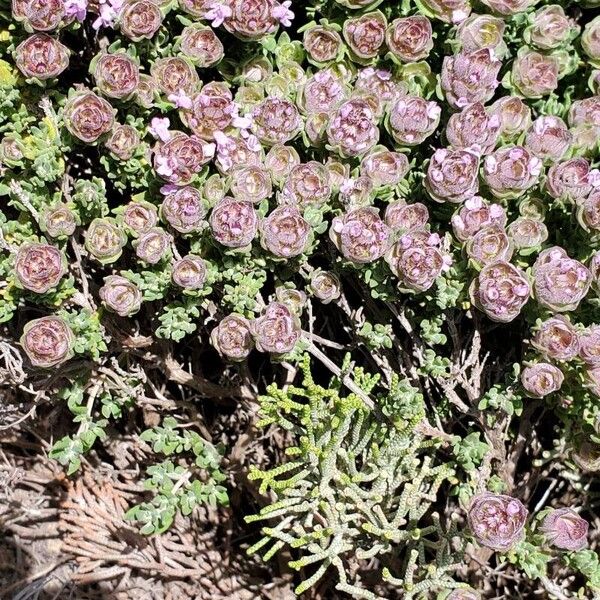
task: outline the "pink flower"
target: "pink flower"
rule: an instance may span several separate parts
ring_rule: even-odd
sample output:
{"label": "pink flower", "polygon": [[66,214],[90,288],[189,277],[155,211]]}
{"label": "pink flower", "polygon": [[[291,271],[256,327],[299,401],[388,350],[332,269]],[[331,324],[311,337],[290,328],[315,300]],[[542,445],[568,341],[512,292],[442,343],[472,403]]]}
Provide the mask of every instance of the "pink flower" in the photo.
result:
{"label": "pink flower", "polygon": [[283,3],[275,5],[272,11],[272,15],[274,19],[278,20],[284,27],[290,27],[295,16],[294,12],[289,9],[292,4],[291,0],[285,0]]}
{"label": "pink flower", "polygon": [[505,551],[510,549],[524,537],[524,527],[528,516],[528,512],[524,505],[517,499],[506,495],[498,495],[487,492],[476,496],[472,500],[468,512],[469,525],[474,536],[479,543],[494,550]]}
{"label": "pink flower", "polygon": [[192,101],[190,97],[184,92],[181,88],[178,92],[169,94],[167,99],[174,104],[177,108],[192,109]]}
{"label": "pink flower", "polygon": [[563,315],[558,315],[549,319],[540,325],[540,327],[532,341],[533,346],[546,357],[555,360],[570,360],[577,356],[580,346],[578,333],[573,326]]}
{"label": "pink flower", "polygon": [[170,122],[168,118],[162,118],[154,117],[151,122],[149,129],[150,134],[155,138],[161,140],[159,141],[165,142],[169,140],[171,136],[171,132],[169,130]]}
{"label": "pink flower", "polygon": [[582,263],[569,257],[564,249],[555,246],[540,253],[533,267],[534,289],[537,300],[543,306],[555,312],[564,312],[575,310],[588,292],[591,284],[591,273]]}
{"label": "pink flower", "polygon": [[541,529],[546,535],[549,542],[558,548],[566,550],[577,551],[583,549],[587,544],[587,535],[589,526],[588,522],[583,519],[573,510],[569,508],[565,508],[551,511],[545,518]]}
{"label": "pink flower", "polygon": [[226,19],[232,16],[233,13],[230,7],[223,4],[216,3],[206,14],[205,19],[211,22],[211,26],[215,28],[221,26]]}
{"label": "pink flower", "polygon": [[560,369],[551,364],[540,362],[524,368],[521,374],[521,382],[528,395],[535,398],[542,398],[560,389],[564,380],[564,376]]}
{"label": "pink flower", "polygon": [[97,30],[101,27],[112,27],[123,4],[123,0],[100,0],[99,15],[97,19],[93,22],[92,27]]}
{"label": "pink flower", "polygon": [[64,4],[65,12],[68,17],[72,17],[81,22],[85,21],[87,10],[87,0],[65,0]]}

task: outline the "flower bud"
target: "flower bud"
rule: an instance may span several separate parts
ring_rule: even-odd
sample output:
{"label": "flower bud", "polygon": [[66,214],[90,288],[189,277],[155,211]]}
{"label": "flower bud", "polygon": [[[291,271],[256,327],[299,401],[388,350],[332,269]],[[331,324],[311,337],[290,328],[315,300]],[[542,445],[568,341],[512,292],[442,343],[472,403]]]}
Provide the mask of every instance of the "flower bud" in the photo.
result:
{"label": "flower bud", "polygon": [[466,248],[467,255],[479,266],[494,263],[500,261],[508,262],[512,256],[513,252],[513,248],[508,237],[503,227],[495,223],[480,230],[472,237],[467,241]]}
{"label": "flower bud", "polygon": [[450,145],[456,148],[469,148],[483,155],[490,153],[496,145],[500,133],[501,121],[498,115],[493,113],[489,115],[482,103],[475,103],[466,107],[459,113],[453,114],[448,121],[446,129],[446,137]]}
{"label": "flower bud", "polygon": [[528,395],[535,398],[543,398],[552,393],[560,390],[564,380],[564,376],[560,369],[549,363],[536,363],[524,368],[521,374],[521,382]]}
{"label": "flower bud", "polygon": [[459,241],[464,242],[485,228],[494,225],[504,228],[507,220],[506,213],[503,207],[498,204],[487,204],[480,196],[473,196],[467,200],[457,213],[452,217],[451,221],[454,233]]}
{"label": "flower bud", "polygon": [[277,144],[271,147],[265,158],[264,165],[270,173],[272,179],[276,184],[281,185],[286,179],[294,167],[300,164],[300,158],[297,151],[294,147]]}
{"label": "flower bud", "polygon": [[158,5],[150,0],[128,0],[123,6],[119,15],[118,22],[120,29],[123,34],[134,42],[138,42],[144,39],[151,39],[161,26],[164,17]]}
{"label": "flower bud", "polygon": [[426,17],[419,15],[395,19],[388,27],[386,33],[386,42],[389,49],[393,56],[399,60],[407,63],[419,61],[427,58],[433,47],[432,32],[432,28],[430,20]]}
{"label": "flower bud", "polygon": [[127,99],[135,92],[139,84],[139,69],[138,65],[134,59],[124,52],[119,52],[112,54],[102,54],[94,60],[95,66],[93,71],[96,84],[101,93],[112,98],[121,99]]}
{"label": "flower bud", "polygon": [[160,210],[161,217],[174,229],[181,233],[188,233],[201,230],[206,216],[206,208],[199,191],[191,186],[187,186],[178,189],[172,193],[168,194],[163,201]]}
{"label": "flower bud", "polygon": [[340,54],[343,47],[343,43],[340,35],[332,26],[316,25],[305,30],[303,36],[303,45],[308,55],[309,60],[318,66],[334,61]]}
{"label": "flower bud", "polygon": [[70,327],[62,318],[55,316],[48,316],[30,321],[25,325],[20,342],[31,363],[34,367],[47,368],[56,366],[70,359],[73,355],[74,336]]}
{"label": "flower bud", "polygon": [[588,327],[578,335],[579,345],[579,357],[588,365],[592,367],[600,367],[600,325],[593,325]]}
{"label": "flower bud", "polygon": [[558,86],[559,63],[553,56],[545,55],[524,48],[517,56],[513,63],[511,75],[512,81],[520,93],[527,98],[540,98],[548,95],[554,91]]}
{"label": "flower bud", "polygon": [[21,2],[17,1],[12,2],[12,8],[13,18],[18,21],[24,21],[28,27],[28,31],[32,30],[41,31],[50,31],[56,29],[62,25],[66,16],[64,4],[61,0],[24,0]]}
{"label": "flower bud", "polygon": [[154,61],[150,70],[152,76],[162,93],[166,96],[183,93],[190,97],[196,92],[200,85],[199,77],[195,67],[190,61],[180,56],[172,57],[160,58]]}
{"label": "flower bud", "polygon": [[473,153],[462,149],[438,149],[433,155],[429,163],[424,186],[431,197],[438,202],[460,203],[475,195],[478,191],[479,157]]}
{"label": "flower bud", "polygon": [[125,233],[113,218],[106,217],[94,219],[89,226],[85,236],[85,247],[88,252],[102,264],[109,264],[114,262],[121,256],[123,248],[128,240]]}
{"label": "flower bud", "polygon": [[486,157],[484,161],[483,176],[493,195],[499,198],[514,198],[519,197],[536,184],[542,170],[542,164],[540,159],[533,155],[526,149],[520,146],[502,147]]}
{"label": "flower bud", "polygon": [[596,127],[600,127],[600,95],[574,101],[571,105],[568,116],[568,122],[571,127],[575,127],[582,124],[592,125]]}
{"label": "flower bud", "polygon": [[357,178],[346,180],[340,188],[339,200],[342,205],[347,208],[356,208],[360,206],[369,206],[372,204],[373,192],[373,182],[367,177],[362,176]]}
{"label": "flower bud", "polygon": [[486,492],[473,497],[468,510],[468,520],[471,531],[476,540],[482,545],[497,551],[508,551],[524,538],[524,529],[528,515],[528,511],[518,499],[505,495],[499,495]]}
{"label": "flower bud", "polygon": [[255,134],[260,141],[265,144],[271,146],[275,144],[282,144],[294,138],[300,130],[302,125],[299,113],[295,105],[289,101],[284,99],[271,97],[264,100],[257,106],[253,109],[253,129]]}
{"label": "flower bud", "polygon": [[408,159],[405,154],[390,151],[382,146],[376,146],[371,152],[362,159],[360,167],[361,174],[371,179],[375,188],[379,188],[387,186],[395,186],[406,176],[409,170],[409,164]]}
{"label": "flower bud", "polygon": [[79,222],[78,216],[67,204],[56,204],[45,209],[40,218],[40,228],[51,237],[60,239],[69,237],[74,233]]}
{"label": "flower bud", "polygon": [[366,13],[356,18],[349,18],[344,21],[343,30],[344,37],[348,45],[356,57],[361,60],[368,60],[376,57],[379,53],[385,41],[387,24],[387,20],[383,14],[379,11]]}
{"label": "flower bud", "polygon": [[541,305],[555,312],[563,312],[575,310],[589,290],[591,283],[591,273],[582,263],[574,259],[569,258],[565,250],[559,247],[552,247],[540,253],[533,267],[534,289],[536,298]]}
{"label": "flower bud", "polygon": [[389,125],[391,135],[398,144],[411,146],[418,145],[435,132],[440,122],[441,108],[436,102],[426,100],[417,96],[402,96],[391,106],[389,113]]}
{"label": "flower bud", "polygon": [[240,166],[254,165],[261,166],[264,161],[263,148],[254,136],[249,136],[247,140],[241,137],[240,138],[226,137],[227,143],[222,146],[218,144],[216,165],[221,173],[229,173],[233,167]]}
{"label": "flower bud", "polygon": [[292,204],[296,204],[302,208],[310,206],[321,206],[327,202],[331,196],[332,190],[330,184],[329,174],[325,166],[315,161],[297,165],[292,168],[285,182],[280,198],[281,203]]}
{"label": "flower bud", "polygon": [[235,198],[249,200],[256,204],[272,196],[272,185],[269,173],[265,167],[250,165],[248,166],[240,166],[232,169],[230,186],[231,192]]}
{"label": "flower bud", "polygon": [[553,198],[565,201],[576,202],[580,201],[589,195],[593,187],[600,185],[600,172],[596,169],[591,170],[589,162],[583,158],[574,158],[563,162],[555,164],[549,169],[546,182],[546,190]]}
{"label": "flower bud", "polygon": [[316,269],[311,275],[309,286],[309,291],[324,304],[328,304],[341,296],[341,282],[338,276],[333,272]]}
{"label": "flower bud", "polygon": [[110,152],[119,159],[123,161],[129,160],[139,148],[140,144],[140,137],[138,132],[133,126],[117,124],[112,130],[111,134],[106,141],[105,145]]}
{"label": "flower bud", "polygon": [[207,276],[207,269],[205,261],[201,257],[193,255],[188,255],[183,258],[175,262],[172,268],[172,281],[178,286],[184,289],[191,290],[203,289]]}
{"label": "flower bud", "polygon": [[266,352],[277,355],[282,355],[291,352],[300,338],[300,324],[298,318],[286,305],[279,303],[271,303],[266,309],[264,315],[252,322],[252,333],[254,337],[257,349],[262,352]]}
{"label": "flower bud", "polygon": [[577,331],[565,317],[559,315],[549,319],[541,324],[532,341],[532,345],[547,358],[555,360],[568,361],[574,358],[579,353],[579,337]]}
{"label": "flower bud", "polygon": [[65,125],[71,134],[85,143],[91,143],[95,141],[101,136],[111,131],[114,124],[115,111],[108,102],[90,91],[82,91],[75,94],[67,100],[63,112],[63,117]]}
{"label": "flower bud", "polygon": [[307,79],[306,83],[300,91],[300,95],[298,99],[298,104],[306,113],[329,113],[343,100],[347,98],[349,91],[346,83],[330,69],[324,69],[317,72]]}
{"label": "flower bud", "polygon": [[[579,467],[587,473],[600,471],[600,445],[585,441],[579,445],[576,451],[572,454],[572,458]],[[600,376],[600,370],[596,370],[596,376]],[[598,384],[600,384],[600,380],[598,380]],[[596,395],[599,395],[596,390]]]}
{"label": "flower bud", "polygon": [[210,338],[212,344],[219,353],[224,357],[235,362],[244,360],[250,353],[254,347],[254,343],[251,333],[251,327],[249,321],[242,316],[237,314],[232,314],[222,319],[212,332]]}
{"label": "flower bud", "polygon": [[494,11],[494,12],[503,16],[509,16],[524,12],[538,0],[482,0],[482,2]]}
{"label": "flower bud", "polygon": [[143,232],[133,243],[138,258],[148,264],[156,264],[165,258],[171,248],[172,238],[166,231],[159,227],[153,227]]}
{"label": "flower bud", "polygon": [[232,14],[224,20],[224,26],[229,32],[244,40],[257,40],[276,30],[277,24],[273,16],[273,12],[275,5],[274,0],[232,0],[228,4]]}
{"label": "flower bud", "polygon": [[456,36],[461,45],[461,50],[467,53],[479,50],[486,49],[494,50],[496,55],[500,56],[504,54],[506,50],[506,46],[503,39],[505,24],[502,19],[489,15],[481,15],[473,14],[465,20],[458,26]]}
{"label": "flower bud", "polygon": [[600,17],[597,17],[586,24],[581,39],[581,45],[586,55],[594,61],[600,61]]}
{"label": "flower bud", "polygon": [[44,33],[37,33],[30,36],[17,47],[15,51],[15,61],[16,65],[25,77],[36,78],[40,80],[47,80],[58,76],[69,66],[69,49],[54,38]]}
{"label": "flower bud", "polygon": [[307,302],[307,296],[303,291],[287,287],[277,287],[275,291],[276,301],[288,307],[294,315],[300,317]]}
{"label": "flower bud", "polygon": [[401,96],[406,94],[408,88],[404,82],[398,82],[390,70],[379,68],[367,67],[360,70],[355,81],[353,96],[356,98],[362,98],[372,104],[372,108],[378,118],[383,115],[383,110],[397,100]]}
{"label": "flower bud", "polygon": [[142,294],[139,287],[122,276],[112,275],[104,278],[104,286],[100,288],[99,293],[101,300],[107,308],[122,317],[126,317],[131,316],[139,311],[142,303]]}
{"label": "flower bud", "polygon": [[384,217],[384,221],[390,228],[394,232],[406,233],[425,229],[429,219],[429,212],[426,206],[421,203],[406,204],[402,199],[391,203],[387,206]]}
{"label": "flower bud", "polygon": [[22,166],[22,161],[24,157],[26,149],[20,136],[7,134],[0,141],[0,164],[11,167]]}
{"label": "flower bud", "polygon": [[530,286],[526,276],[520,269],[507,262],[497,262],[484,267],[477,278],[473,283],[470,290],[471,300],[474,305],[483,312],[493,321],[503,323],[511,322],[520,314],[521,310],[528,300],[530,295]]}
{"label": "flower bud", "polygon": [[578,551],[587,546],[587,536],[589,525],[587,521],[582,518],[573,510],[569,508],[553,510],[545,517],[542,525],[541,530],[551,544],[560,549],[572,551]]}
{"label": "flower bud", "polygon": [[458,24],[468,17],[471,12],[471,6],[469,0],[423,0],[423,5],[438,19],[446,23]]}
{"label": "flower bud", "polygon": [[379,137],[379,131],[374,113],[369,103],[359,98],[346,101],[334,112],[327,130],[328,143],[342,156],[349,157],[355,157],[363,155],[377,144]]}
{"label": "flower bud", "polygon": [[154,79],[150,76],[142,73],[139,77],[139,82],[135,94],[135,101],[144,108],[152,108],[158,96],[158,87]]}
{"label": "flower bud", "polygon": [[189,185],[194,178],[211,159],[214,153],[214,146],[194,135],[190,136],[181,132],[172,132],[170,139],[155,148],[153,164],[155,172],[169,183],[180,185]]}
{"label": "flower bud", "polygon": [[157,210],[155,206],[145,201],[131,201],[124,209],[121,219],[123,223],[134,235],[138,235],[143,232],[153,227],[157,224],[158,220]]}
{"label": "flower bud", "polygon": [[587,231],[600,232],[600,189],[597,188],[592,191],[588,197],[578,202],[577,218],[580,225]]}
{"label": "flower bud", "polygon": [[216,132],[222,132],[227,130],[231,127],[233,119],[234,104],[230,95],[211,93],[207,93],[206,88],[193,99],[191,109],[184,113],[185,122],[196,135],[205,140],[214,140]]}
{"label": "flower bud", "polygon": [[15,274],[21,287],[38,294],[43,294],[54,288],[56,288],[67,271],[65,258],[61,251],[54,246],[41,243],[26,243],[18,249],[15,261]]}
{"label": "flower bud", "polygon": [[505,139],[510,140],[517,138],[528,129],[531,123],[531,110],[527,104],[517,96],[505,96],[496,101],[489,109],[490,113],[499,117],[500,121],[500,136]]}
{"label": "flower bud", "polygon": [[355,263],[364,264],[374,262],[384,255],[389,246],[391,229],[381,220],[377,209],[370,207],[362,207],[350,211],[333,219],[330,231],[330,236],[335,245],[345,258]]}
{"label": "flower bud", "polygon": [[449,261],[442,253],[440,249],[440,239],[438,235],[423,231],[415,231],[402,236],[386,255],[386,259],[392,271],[400,280],[400,289],[421,292],[431,288],[444,269],[449,265]]}
{"label": "flower bud", "polygon": [[261,245],[275,256],[283,258],[290,258],[302,254],[306,248],[311,230],[309,223],[303,217],[296,206],[282,206],[277,208],[267,217],[263,220],[260,226],[261,236]]}
{"label": "flower bud", "polygon": [[534,13],[531,24],[525,31],[524,37],[526,41],[543,50],[550,50],[563,46],[573,39],[578,32],[578,28],[574,21],[566,16],[563,8],[559,5],[548,5],[539,9]]}
{"label": "flower bud", "polygon": [[491,99],[499,83],[497,77],[502,64],[500,60],[496,58],[492,50],[487,48],[471,52],[461,52],[453,56],[444,56],[441,75],[441,87],[445,94],[446,99],[452,108],[461,108],[469,104],[476,102],[484,103]]}
{"label": "flower bud", "polygon": [[195,23],[184,28],[181,34],[180,46],[183,54],[193,62],[197,66],[201,68],[210,68],[220,62],[224,55],[224,46],[215,33],[212,28],[206,26],[200,23]]}
{"label": "flower bud", "polygon": [[563,120],[561,118],[551,115],[546,115],[536,119],[527,133],[524,146],[541,159],[548,162],[555,162],[559,160],[566,154],[570,147],[572,142],[572,136]]}
{"label": "flower bud", "polygon": [[209,221],[213,237],[222,245],[233,248],[243,248],[249,246],[256,236],[258,229],[258,216],[252,202],[245,200],[239,200],[227,197],[222,200],[214,207]]}
{"label": "flower bud", "polygon": [[511,223],[508,228],[508,235],[512,243],[517,250],[534,248],[539,247],[548,239],[548,230],[544,223],[538,219],[527,217],[520,217]]}

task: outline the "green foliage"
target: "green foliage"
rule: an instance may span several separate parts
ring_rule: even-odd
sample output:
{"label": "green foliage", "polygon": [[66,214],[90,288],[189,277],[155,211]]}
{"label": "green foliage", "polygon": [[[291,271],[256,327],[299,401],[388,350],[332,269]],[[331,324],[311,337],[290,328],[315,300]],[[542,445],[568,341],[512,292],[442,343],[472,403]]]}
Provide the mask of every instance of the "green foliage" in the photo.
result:
{"label": "green foliage", "polygon": [[[248,550],[250,554],[260,552],[266,561],[285,546],[300,551],[300,559],[290,562],[290,567],[307,575],[295,592],[300,593],[315,585],[331,566],[338,579],[337,589],[365,598],[380,597],[363,588],[358,581],[349,581],[350,566],[354,560],[378,557],[385,564],[395,563],[402,557],[415,561],[429,544],[438,547],[430,538],[445,535],[438,525],[425,525],[427,516],[432,517],[431,507],[442,484],[454,475],[453,468],[436,456],[437,443],[424,438],[415,426],[422,416],[423,405],[416,390],[395,378],[390,398],[379,400],[387,414],[405,407],[413,413],[393,415],[403,427],[396,427],[376,417],[355,394],[342,395],[341,383],[335,380],[326,388],[316,384],[311,375],[309,361],[305,356],[301,364],[303,384],[282,389],[274,385],[269,386],[267,395],[260,398],[262,426],[274,424],[292,433],[294,444],[285,451],[290,460],[266,472],[252,467],[249,478],[260,482],[260,492],[273,494],[275,499],[257,514],[247,518],[248,522],[270,522],[262,528],[263,538]],[[444,588],[443,577],[447,546],[439,543],[439,571],[419,570],[414,563],[406,581],[394,580],[409,593],[414,589]],[[379,381],[360,369],[354,372],[354,380],[365,393],[370,394]]]}
{"label": "green foliage", "polygon": [[153,493],[152,500],[132,507],[126,514],[126,518],[140,523],[142,533],[149,535],[162,533],[170,527],[178,512],[188,516],[197,506],[204,505],[215,507],[228,504],[228,497],[226,489],[222,484],[227,476],[220,471],[222,448],[214,446],[201,438],[197,432],[187,429],[181,429],[176,419],[168,417],[163,420],[162,425],[143,432],[140,436],[141,440],[151,445],[154,452],[169,456],[177,456],[177,464],[172,460],[165,460],[149,467],[146,472],[145,488]]}

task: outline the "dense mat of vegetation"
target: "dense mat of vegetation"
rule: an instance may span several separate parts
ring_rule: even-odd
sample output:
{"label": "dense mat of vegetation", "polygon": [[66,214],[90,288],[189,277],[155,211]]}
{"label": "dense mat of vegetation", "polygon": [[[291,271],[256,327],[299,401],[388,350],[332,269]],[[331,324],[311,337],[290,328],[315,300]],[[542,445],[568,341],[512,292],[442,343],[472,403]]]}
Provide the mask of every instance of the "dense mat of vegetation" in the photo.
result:
{"label": "dense mat of vegetation", "polygon": [[600,224],[600,19],[593,1],[556,3],[524,0],[15,0],[0,3],[0,598],[207,599],[367,599],[600,598]]}

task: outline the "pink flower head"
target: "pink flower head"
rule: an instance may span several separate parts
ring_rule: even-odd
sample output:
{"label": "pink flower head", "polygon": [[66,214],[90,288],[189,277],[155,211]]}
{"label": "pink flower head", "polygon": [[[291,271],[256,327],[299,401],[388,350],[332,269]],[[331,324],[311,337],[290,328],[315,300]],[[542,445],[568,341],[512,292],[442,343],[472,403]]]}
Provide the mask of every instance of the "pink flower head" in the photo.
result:
{"label": "pink flower head", "polygon": [[512,321],[520,314],[521,310],[528,300],[530,295],[530,286],[526,275],[518,268],[508,262],[500,261],[488,265],[483,268],[471,286],[470,293],[472,303],[486,314],[492,320],[496,322],[507,323]]}
{"label": "pink flower head", "polygon": [[524,537],[524,527],[528,516],[528,512],[524,505],[518,499],[505,495],[499,495],[486,492],[473,497],[468,512],[469,525],[474,536],[480,544],[494,550],[503,551],[509,550]]}
{"label": "pink flower head", "polygon": [[587,544],[587,536],[589,525],[587,521],[583,519],[573,510],[569,508],[562,508],[564,509],[553,510],[545,517],[541,529],[546,535],[549,542],[558,548],[566,550],[575,551],[583,549]]}
{"label": "pink flower head", "polygon": [[549,169],[546,184],[546,188],[549,194],[554,198],[574,202],[578,202],[587,197],[593,188],[598,186],[598,170],[590,168],[589,162],[583,158],[574,158],[563,162],[555,164]]}
{"label": "pink flower head", "polygon": [[123,0],[100,0],[99,15],[92,25],[93,28],[97,30],[101,27],[112,27],[116,20],[120,10],[123,4]]}
{"label": "pink flower head", "polygon": [[292,4],[291,0],[286,0],[280,4],[276,3],[272,10],[272,14],[273,18],[280,22],[284,27],[291,27],[295,14],[290,8]]}
{"label": "pink flower head", "polygon": [[208,20],[213,28],[217,28],[223,24],[225,20],[231,17],[233,13],[231,8],[227,5],[215,2],[210,10],[205,14],[205,19]]}
{"label": "pink flower head", "polygon": [[534,121],[527,133],[525,141],[525,146],[538,157],[545,161],[552,162],[560,160],[567,152],[573,140],[573,136],[562,119],[552,115],[545,115],[538,118]]}
{"label": "pink flower head", "polygon": [[389,246],[390,236],[390,229],[381,219],[377,210],[372,207],[362,207],[353,210],[341,216],[334,218],[330,230],[330,237],[345,258],[359,264],[367,264],[375,261],[385,254]]}
{"label": "pink flower head", "polygon": [[469,150],[461,149],[438,149],[433,155],[429,164],[424,185],[431,197],[438,202],[460,203],[475,195],[478,191],[479,157]]}
{"label": "pink flower head", "polygon": [[564,249],[557,247],[552,247],[540,253],[533,267],[534,289],[537,300],[543,306],[555,312],[565,312],[575,310],[581,301],[587,294],[591,285],[591,273],[582,263],[569,257]]}
{"label": "pink flower head", "polygon": [[168,95],[168,100],[172,103],[178,108],[191,109],[192,107],[192,99],[186,94],[184,90],[180,89],[178,92],[172,93]]}
{"label": "pink flower head", "polygon": [[271,353],[277,355],[285,354],[292,351],[300,338],[301,332],[301,327],[297,317],[286,305],[276,302],[270,304],[266,309],[263,316],[255,320],[252,324],[252,333],[255,339],[256,347],[259,351]]}
{"label": "pink flower head", "polygon": [[572,359],[578,354],[580,345],[578,333],[573,326],[563,315],[558,315],[549,319],[541,324],[532,341],[532,345],[547,358],[555,360],[563,360],[567,361]]}
{"label": "pink flower head", "polygon": [[542,164],[540,159],[533,155],[526,149],[520,146],[508,146],[499,149],[485,158],[483,172],[484,178],[494,196],[501,198],[519,197],[536,184],[542,170]]}
{"label": "pink flower head", "polygon": [[82,22],[85,20],[87,12],[87,0],[65,0],[64,4],[65,10],[65,14],[69,17],[74,18],[80,22]]}
{"label": "pink flower head", "polygon": [[521,382],[528,395],[535,398],[542,398],[560,389],[564,380],[564,376],[561,370],[552,364],[541,362],[523,368],[521,375]]}
{"label": "pink flower head", "polygon": [[151,121],[149,129],[150,134],[155,138],[161,140],[159,141],[165,142],[169,140],[171,136],[171,132],[169,130],[170,122],[168,118],[164,118],[154,117]]}
{"label": "pink flower head", "polygon": [[475,235],[481,230],[492,225],[505,226],[507,219],[505,209],[499,204],[488,204],[479,196],[474,196],[467,200],[457,213],[452,217],[451,222],[455,236],[463,243]]}

